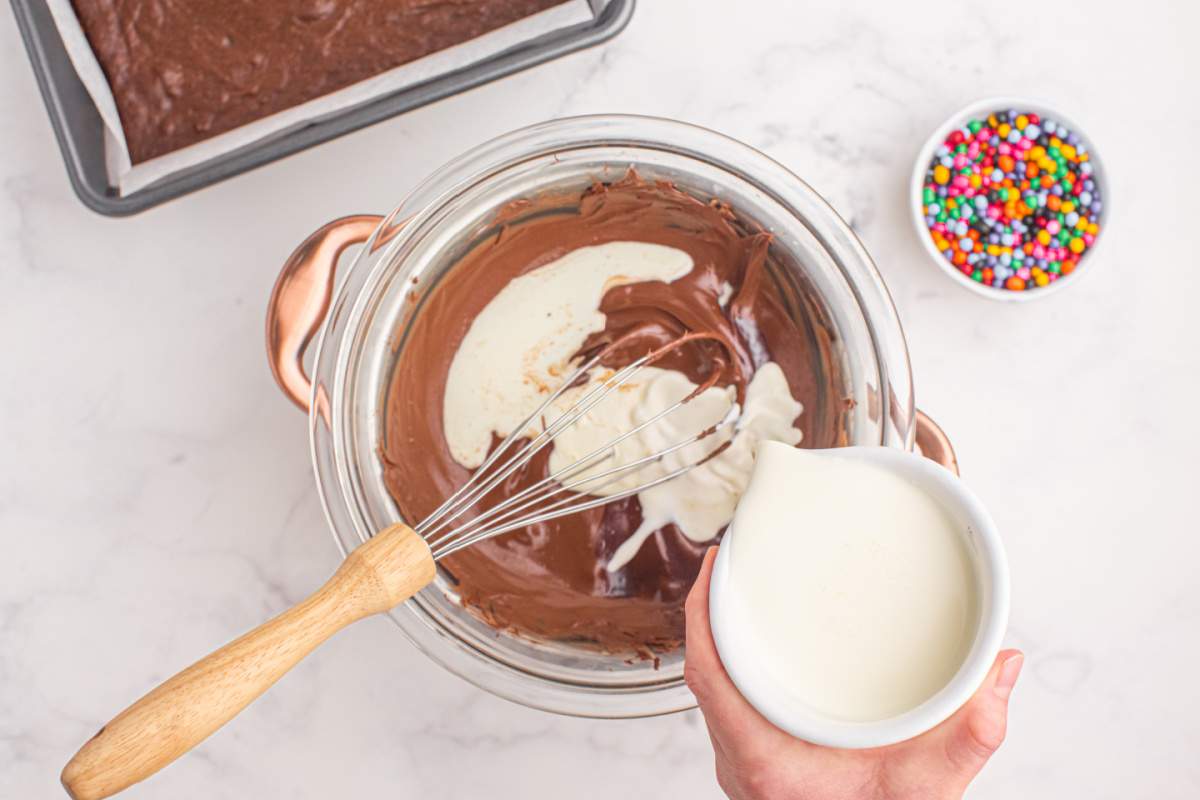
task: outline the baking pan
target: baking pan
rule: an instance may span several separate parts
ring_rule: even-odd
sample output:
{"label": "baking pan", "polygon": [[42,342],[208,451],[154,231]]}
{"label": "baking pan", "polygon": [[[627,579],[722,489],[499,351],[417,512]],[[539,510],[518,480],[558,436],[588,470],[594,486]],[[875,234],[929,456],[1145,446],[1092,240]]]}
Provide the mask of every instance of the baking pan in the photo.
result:
{"label": "baking pan", "polygon": [[251,144],[174,174],[122,198],[109,182],[105,165],[103,123],[88,92],[76,74],[44,0],[10,0],[74,190],[85,205],[102,215],[121,216],[133,214],[238,174],[401,113],[560,56],[605,41],[622,30],[632,16],[635,0],[590,0],[594,13],[593,21],[546,34],[470,66],[437,77],[304,126]]}

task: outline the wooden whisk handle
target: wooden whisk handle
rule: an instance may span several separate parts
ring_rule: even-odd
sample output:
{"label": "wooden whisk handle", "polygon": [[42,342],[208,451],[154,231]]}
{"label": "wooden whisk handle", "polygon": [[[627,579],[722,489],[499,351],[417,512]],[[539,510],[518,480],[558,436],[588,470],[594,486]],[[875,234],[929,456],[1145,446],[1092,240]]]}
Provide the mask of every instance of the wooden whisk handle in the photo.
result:
{"label": "wooden whisk handle", "polygon": [[407,526],[395,524],[353,551],[333,576],[320,589],[300,603],[173,676],[119,714],[82,747],[62,771],[61,781],[74,800],[98,800],[112,795],[152,775],[208,737],[247,706],[321,643],[350,623],[397,606],[434,580],[435,565],[427,543]]}

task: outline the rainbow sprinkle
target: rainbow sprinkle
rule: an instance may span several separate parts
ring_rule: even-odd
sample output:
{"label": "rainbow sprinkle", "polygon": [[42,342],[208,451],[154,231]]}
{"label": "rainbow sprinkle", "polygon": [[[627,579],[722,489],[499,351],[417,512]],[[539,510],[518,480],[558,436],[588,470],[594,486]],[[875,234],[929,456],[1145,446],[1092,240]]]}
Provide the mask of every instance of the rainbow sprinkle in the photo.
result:
{"label": "rainbow sprinkle", "polygon": [[936,150],[926,172],[922,193],[923,214],[932,241],[948,262],[972,280],[1004,291],[1025,291],[1045,287],[1076,270],[1101,231],[1100,217],[1103,206],[1087,148],[1075,132],[1037,114],[1005,109],[971,121],[951,132]]}

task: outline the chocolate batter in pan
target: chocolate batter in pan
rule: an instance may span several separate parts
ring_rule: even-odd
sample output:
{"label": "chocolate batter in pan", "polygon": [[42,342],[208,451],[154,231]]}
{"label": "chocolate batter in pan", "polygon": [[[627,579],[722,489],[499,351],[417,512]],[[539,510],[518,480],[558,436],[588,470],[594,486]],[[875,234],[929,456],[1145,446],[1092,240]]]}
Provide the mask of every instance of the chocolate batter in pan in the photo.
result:
{"label": "chocolate batter in pan", "polygon": [[419,58],[469,40],[563,2],[559,0],[201,0],[181,2],[148,2],[144,0],[71,0],[74,10],[112,89],[133,164],[162,155],[337,90]]}
{"label": "chocolate batter in pan", "polygon": [[[635,345],[614,354],[607,365],[617,367],[686,331],[707,331],[720,337],[726,346],[690,347],[657,365],[681,371],[698,384],[715,367],[722,369],[721,385],[737,385],[740,394],[758,366],[772,360],[782,368],[792,394],[805,407],[795,425],[804,432],[802,447],[838,445],[842,405],[829,358],[829,336],[816,312],[771,270],[770,235],[748,230],[725,204],[701,201],[665,183],[649,183],[633,173],[614,184],[597,184],[571,202],[559,197],[538,199],[503,210],[496,234],[477,246],[431,291],[396,360],[386,403],[385,438],[381,448],[388,488],[407,519],[422,519],[468,478],[468,471],[453,460],[445,441],[442,412],[449,365],[475,317],[512,278],[546,264],[579,247],[626,240],[654,243],[685,250],[695,262],[691,273],[671,283],[651,282],[615,287],[603,297],[606,329],[590,338],[584,349],[594,349],[622,334],[637,330]],[[695,544],[671,524],[657,531],[628,565],[612,573],[604,568],[611,554],[641,523],[639,500],[634,496],[589,511],[535,525],[473,546],[444,560],[441,567],[456,581],[466,607],[493,626],[521,634],[649,657],[678,647],[684,638],[682,605],[708,543]],[[486,499],[488,504],[507,497],[546,476],[548,449]],[[725,282],[734,292],[723,308],[718,299]]]}

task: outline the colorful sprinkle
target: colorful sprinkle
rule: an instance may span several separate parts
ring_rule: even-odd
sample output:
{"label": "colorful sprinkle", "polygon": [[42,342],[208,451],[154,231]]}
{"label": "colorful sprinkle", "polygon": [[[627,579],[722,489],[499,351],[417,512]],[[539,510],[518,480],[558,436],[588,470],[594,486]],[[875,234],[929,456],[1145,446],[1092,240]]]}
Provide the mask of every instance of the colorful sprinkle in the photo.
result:
{"label": "colorful sprinkle", "polygon": [[927,169],[921,199],[927,229],[936,248],[957,269],[976,282],[1007,291],[1029,291],[1044,287],[1073,272],[1100,233],[1103,203],[1087,148],[1077,134],[1054,120],[1044,120],[1036,113],[1004,110],[968,122],[954,131],[939,145]]}

